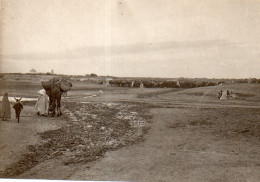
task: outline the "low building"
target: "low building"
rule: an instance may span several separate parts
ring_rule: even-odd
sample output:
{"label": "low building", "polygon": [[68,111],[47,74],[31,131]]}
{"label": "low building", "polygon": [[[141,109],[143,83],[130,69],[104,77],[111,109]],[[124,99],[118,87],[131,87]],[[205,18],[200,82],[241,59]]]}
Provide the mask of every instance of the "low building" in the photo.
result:
{"label": "low building", "polygon": [[37,72],[33,67],[30,71],[30,73],[37,73]]}

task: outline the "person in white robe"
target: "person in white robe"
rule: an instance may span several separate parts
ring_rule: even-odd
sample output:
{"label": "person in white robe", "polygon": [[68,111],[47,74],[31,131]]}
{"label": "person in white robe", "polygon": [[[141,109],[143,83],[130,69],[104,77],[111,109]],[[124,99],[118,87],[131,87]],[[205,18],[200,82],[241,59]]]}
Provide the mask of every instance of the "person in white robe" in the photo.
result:
{"label": "person in white robe", "polygon": [[47,95],[45,90],[43,89],[38,92],[40,95],[36,103],[35,108],[36,113],[39,115],[45,116],[48,115],[49,104],[49,100],[48,95]]}

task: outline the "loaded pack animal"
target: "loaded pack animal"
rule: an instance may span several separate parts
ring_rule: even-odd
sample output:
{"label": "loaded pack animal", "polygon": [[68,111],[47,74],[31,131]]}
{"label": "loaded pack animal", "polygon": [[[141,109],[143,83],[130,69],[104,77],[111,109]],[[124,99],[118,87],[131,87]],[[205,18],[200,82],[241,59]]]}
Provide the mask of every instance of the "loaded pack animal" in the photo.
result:
{"label": "loaded pack animal", "polygon": [[14,110],[15,108],[16,117],[18,121],[19,124],[20,118],[20,114],[23,108],[23,104],[21,102],[22,96],[20,99],[16,99],[14,96],[14,98],[16,101],[14,105],[13,106]]}
{"label": "loaded pack animal", "polygon": [[71,83],[64,80],[58,79],[54,79],[47,82],[42,82],[42,85],[43,87],[46,91],[46,93],[49,97],[49,111],[51,114],[53,118],[56,113],[56,109],[57,111],[57,115],[58,117],[62,115],[61,108],[61,97],[64,92],[66,92],[71,89],[72,85]]}

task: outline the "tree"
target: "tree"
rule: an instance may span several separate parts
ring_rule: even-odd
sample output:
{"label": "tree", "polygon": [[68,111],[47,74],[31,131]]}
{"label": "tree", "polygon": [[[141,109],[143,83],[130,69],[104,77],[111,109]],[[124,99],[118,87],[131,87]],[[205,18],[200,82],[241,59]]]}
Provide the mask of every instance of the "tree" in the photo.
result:
{"label": "tree", "polygon": [[90,76],[93,77],[97,77],[97,74],[93,73],[91,73]]}

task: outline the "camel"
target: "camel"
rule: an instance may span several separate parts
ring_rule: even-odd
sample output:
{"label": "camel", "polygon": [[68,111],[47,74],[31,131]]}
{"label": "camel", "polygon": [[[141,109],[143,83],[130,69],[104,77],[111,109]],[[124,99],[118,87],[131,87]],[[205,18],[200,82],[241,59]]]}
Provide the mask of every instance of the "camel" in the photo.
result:
{"label": "camel", "polygon": [[46,82],[42,82],[42,85],[43,87],[46,91],[46,93],[49,97],[49,113],[50,111],[53,117],[55,115],[56,107],[57,109],[58,118],[61,114],[62,115],[60,107],[61,105],[60,103],[62,94],[65,92],[69,91],[72,87],[72,83],[69,82],[65,80],[55,78],[57,79],[52,79]]}
{"label": "camel", "polygon": [[61,102],[62,90],[61,92],[60,88],[59,84],[53,84],[47,94],[49,96],[50,100],[49,106],[49,110],[51,113],[53,118],[56,112],[56,108],[57,110],[57,115],[58,117],[62,115],[60,107],[61,107],[60,100]]}

